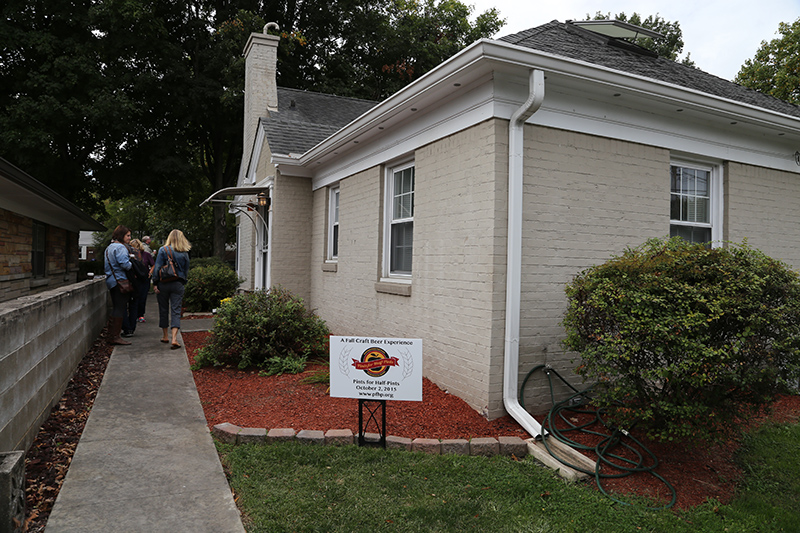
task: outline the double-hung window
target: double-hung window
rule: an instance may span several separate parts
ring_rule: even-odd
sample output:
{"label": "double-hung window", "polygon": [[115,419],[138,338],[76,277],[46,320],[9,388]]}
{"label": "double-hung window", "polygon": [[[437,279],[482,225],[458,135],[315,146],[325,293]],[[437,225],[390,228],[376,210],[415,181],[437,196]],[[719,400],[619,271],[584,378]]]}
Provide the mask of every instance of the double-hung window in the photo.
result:
{"label": "double-hung window", "polygon": [[339,187],[330,188],[329,195],[329,209],[328,232],[328,250],[327,257],[330,261],[338,259],[339,224],[339,205],[340,191]]}
{"label": "double-hung window", "polygon": [[670,237],[679,236],[690,242],[710,244],[714,241],[719,240],[718,232],[721,224],[717,219],[721,200],[718,181],[715,177],[714,168],[700,165],[673,163],[671,169]]}
{"label": "double-hung window", "polygon": [[401,278],[410,278],[412,267],[413,243],[414,208],[415,168],[413,162],[403,165],[388,169],[387,176],[386,213],[384,259],[384,275],[390,277]]}

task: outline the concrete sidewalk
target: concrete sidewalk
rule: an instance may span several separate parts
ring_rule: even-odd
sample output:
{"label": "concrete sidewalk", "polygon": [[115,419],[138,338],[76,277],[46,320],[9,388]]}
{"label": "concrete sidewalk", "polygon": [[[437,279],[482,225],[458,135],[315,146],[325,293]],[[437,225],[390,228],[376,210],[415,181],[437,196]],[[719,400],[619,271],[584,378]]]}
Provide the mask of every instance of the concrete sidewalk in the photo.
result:
{"label": "concrete sidewalk", "polygon": [[[171,350],[170,345],[159,342],[161,333],[155,316],[149,322],[138,324],[135,336],[129,339],[133,345],[115,347],[88,421],[46,527],[46,533],[81,532],[207,532],[222,533],[245,532],[209,432],[184,349]],[[183,331],[209,329],[212,320],[183,320]]]}

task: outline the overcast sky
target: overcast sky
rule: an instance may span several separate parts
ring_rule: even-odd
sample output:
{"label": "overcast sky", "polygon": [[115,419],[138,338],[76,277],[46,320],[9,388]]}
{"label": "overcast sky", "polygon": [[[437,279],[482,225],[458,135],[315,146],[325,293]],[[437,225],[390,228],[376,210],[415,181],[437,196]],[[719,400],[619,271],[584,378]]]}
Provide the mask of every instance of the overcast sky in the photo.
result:
{"label": "overcast sky", "polygon": [[753,58],[762,41],[776,39],[779,22],[792,22],[800,18],[800,0],[604,0],[600,1],[582,0],[463,0],[464,4],[476,6],[473,15],[494,7],[498,8],[501,18],[506,19],[506,24],[495,37],[499,37],[541,25],[550,21],[583,20],[588,13],[593,16],[596,12],[611,13],[612,17],[621,12],[629,16],[635,11],[644,17],[657,14],[669,22],[679,22],[683,34],[684,48],[681,59],[688,53],[699,69],[732,81],[746,60]]}

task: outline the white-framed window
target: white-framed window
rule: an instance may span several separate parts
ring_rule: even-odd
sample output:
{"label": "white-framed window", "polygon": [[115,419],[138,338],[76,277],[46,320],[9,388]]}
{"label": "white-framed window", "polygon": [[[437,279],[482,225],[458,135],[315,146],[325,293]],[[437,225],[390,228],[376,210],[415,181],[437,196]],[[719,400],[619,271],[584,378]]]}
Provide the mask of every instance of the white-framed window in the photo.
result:
{"label": "white-framed window", "polygon": [[413,244],[415,169],[414,162],[387,168],[386,183],[384,245],[384,276],[393,278],[406,279],[410,280],[412,268]]}
{"label": "white-framed window", "polygon": [[714,244],[721,240],[721,224],[722,203],[721,170],[715,166],[673,161],[670,168],[670,237],[679,236],[690,242]]}
{"label": "white-framed window", "polygon": [[339,210],[340,188],[336,186],[329,189],[328,233],[328,246],[327,259],[333,261],[338,259],[339,237]]}

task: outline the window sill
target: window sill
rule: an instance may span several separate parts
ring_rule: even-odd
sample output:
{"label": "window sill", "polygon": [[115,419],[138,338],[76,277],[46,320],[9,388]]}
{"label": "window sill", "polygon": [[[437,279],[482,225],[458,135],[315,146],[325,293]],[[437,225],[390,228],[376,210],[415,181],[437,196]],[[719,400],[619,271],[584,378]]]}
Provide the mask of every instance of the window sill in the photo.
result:
{"label": "window sill", "polygon": [[394,282],[381,281],[375,283],[375,288],[376,292],[404,296],[411,296],[411,289],[412,287],[410,283]]}
{"label": "window sill", "polygon": [[49,285],[51,279],[47,278],[35,278],[30,280],[30,287],[32,288],[36,288],[44,286]]}
{"label": "window sill", "polygon": [[338,263],[334,262],[324,262],[322,265],[322,271],[325,272],[337,272],[338,270]]}

